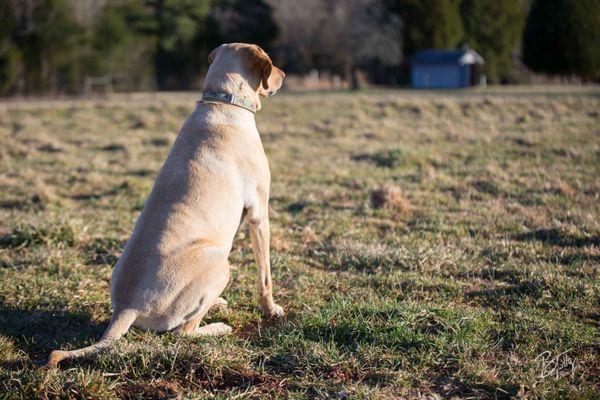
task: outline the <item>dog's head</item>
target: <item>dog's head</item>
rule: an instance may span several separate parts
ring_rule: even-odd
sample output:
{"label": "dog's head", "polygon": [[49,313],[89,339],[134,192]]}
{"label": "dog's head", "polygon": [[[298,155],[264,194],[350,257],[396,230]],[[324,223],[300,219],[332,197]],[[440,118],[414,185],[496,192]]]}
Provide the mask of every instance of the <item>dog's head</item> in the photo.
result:
{"label": "dog's head", "polygon": [[245,77],[248,83],[257,94],[261,96],[266,97],[273,95],[279,90],[282,85],[285,74],[281,69],[273,65],[272,61],[265,51],[257,45],[253,44],[238,43],[222,44],[213,50],[208,57],[209,64],[222,64],[221,67],[228,66],[233,70],[241,70],[245,72]]}

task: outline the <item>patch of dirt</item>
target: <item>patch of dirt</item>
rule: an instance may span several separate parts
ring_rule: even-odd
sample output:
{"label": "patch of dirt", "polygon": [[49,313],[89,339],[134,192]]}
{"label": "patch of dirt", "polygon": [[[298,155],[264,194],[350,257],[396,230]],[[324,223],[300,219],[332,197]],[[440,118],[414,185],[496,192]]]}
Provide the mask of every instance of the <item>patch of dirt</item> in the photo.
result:
{"label": "patch of dirt", "polygon": [[128,383],[121,386],[118,391],[119,395],[122,399],[132,400],[136,399],[151,400],[176,399],[181,398],[180,393],[180,389],[176,383],[165,381],[157,381],[150,383]]}

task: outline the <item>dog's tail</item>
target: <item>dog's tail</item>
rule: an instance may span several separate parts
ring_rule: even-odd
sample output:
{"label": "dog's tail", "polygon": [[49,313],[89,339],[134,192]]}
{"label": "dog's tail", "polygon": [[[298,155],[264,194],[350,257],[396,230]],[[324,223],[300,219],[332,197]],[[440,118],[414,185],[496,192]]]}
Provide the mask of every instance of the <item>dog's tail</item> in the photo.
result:
{"label": "dog's tail", "polygon": [[110,347],[122,336],[127,332],[137,317],[137,313],[133,310],[127,309],[114,313],[110,323],[99,342],[93,345],[80,349],[69,351],[56,350],[52,351],[46,364],[48,368],[56,367],[59,362],[65,359],[78,358],[96,354]]}

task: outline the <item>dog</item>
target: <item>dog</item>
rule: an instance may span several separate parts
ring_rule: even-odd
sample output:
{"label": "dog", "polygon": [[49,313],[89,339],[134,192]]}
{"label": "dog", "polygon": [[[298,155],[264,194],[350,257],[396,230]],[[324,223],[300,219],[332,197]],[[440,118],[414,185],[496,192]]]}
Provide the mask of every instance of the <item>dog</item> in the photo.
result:
{"label": "dog", "polygon": [[130,238],[113,272],[111,286],[112,318],[100,341],[88,347],[71,351],[54,350],[45,365],[52,368],[62,360],[92,355],[110,347],[133,326],[156,332],[172,331],[182,335],[225,335],[233,329],[222,322],[199,326],[204,315],[215,305],[227,305],[220,296],[231,278],[228,258],[234,237],[244,219],[248,221],[252,246],[258,269],[260,304],[263,313],[269,317],[283,317],[284,309],[273,301],[269,251],[270,230],[268,210],[270,183],[270,170],[253,114],[261,108],[261,98],[275,94],[282,84],[285,75],[258,45],[231,42],[217,47],[208,56],[209,68],[205,78],[202,99],[182,127],[148,197]]}

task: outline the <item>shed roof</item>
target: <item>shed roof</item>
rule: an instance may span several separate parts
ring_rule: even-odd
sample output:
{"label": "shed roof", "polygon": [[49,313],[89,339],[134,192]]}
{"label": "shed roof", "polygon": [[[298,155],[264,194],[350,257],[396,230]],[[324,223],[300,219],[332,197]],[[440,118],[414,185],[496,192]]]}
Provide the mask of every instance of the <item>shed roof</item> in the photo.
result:
{"label": "shed roof", "polygon": [[415,54],[411,60],[413,64],[450,64],[455,65],[478,64],[484,64],[484,59],[477,53],[473,50],[468,48],[463,48],[459,49],[450,50],[438,49],[430,49],[421,51]]}

